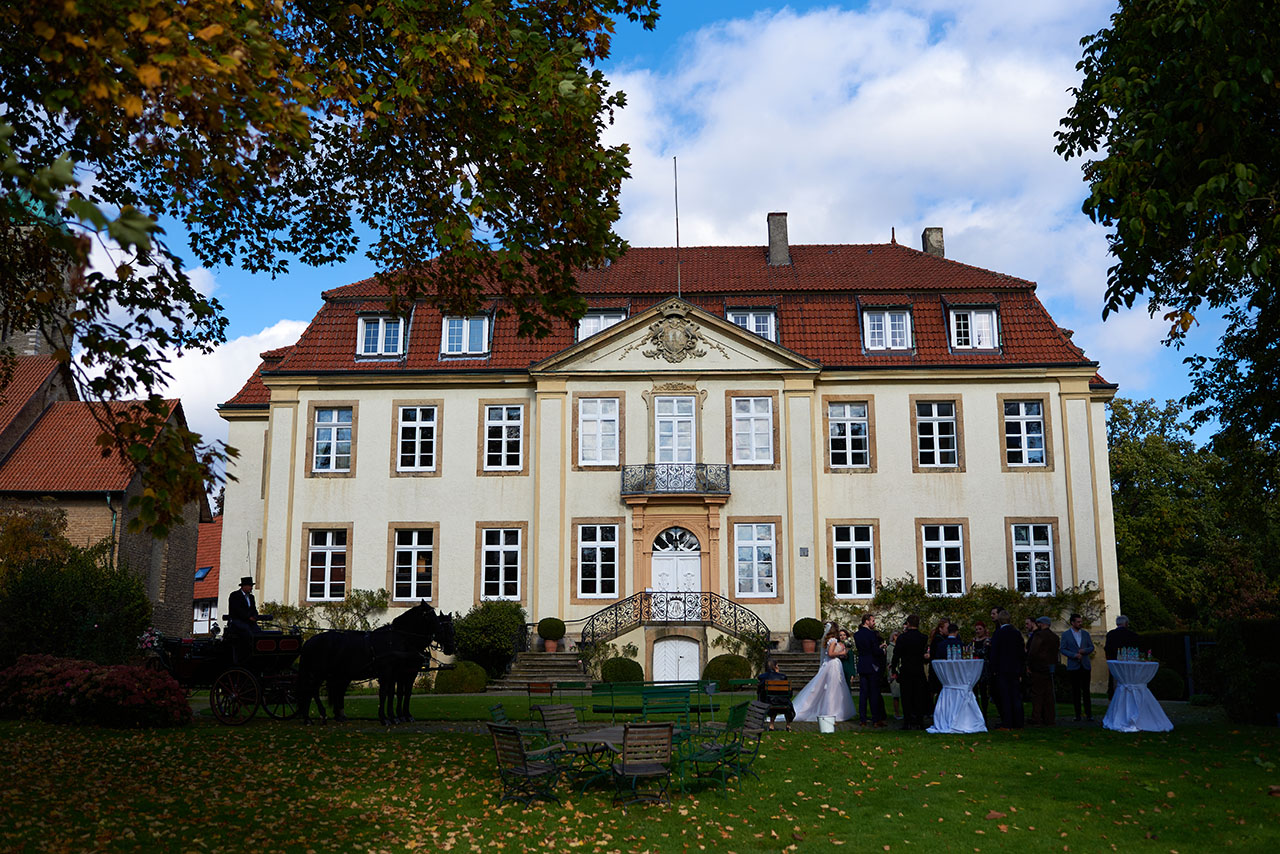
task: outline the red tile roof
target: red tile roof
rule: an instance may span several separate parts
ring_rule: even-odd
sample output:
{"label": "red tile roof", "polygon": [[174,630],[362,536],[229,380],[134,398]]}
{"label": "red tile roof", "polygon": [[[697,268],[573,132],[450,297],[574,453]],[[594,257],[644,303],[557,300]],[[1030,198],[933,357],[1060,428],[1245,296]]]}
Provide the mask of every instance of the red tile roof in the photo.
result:
{"label": "red tile roof", "polygon": [[[122,491],[127,488],[134,475],[132,467],[115,453],[104,457],[96,441],[102,430],[94,416],[92,407],[105,405],[117,412],[126,412],[139,403],[122,401],[99,404],[77,401],[52,404],[0,467],[0,491],[48,493]],[[180,405],[178,400],[167,400],[171,418]]]}
{"label": "red tile roof", "polygon": [[14,374],[11,381],[0,393],[4,401],[0,403],[0,431],[6,429],[30,399],[50,378],[58,368],[58,363],[50,356],[17,356]]}
{"label": "red tile roof", "polygon": [[[780,345],[829,368],[976,366],[1093,365],[1058,326],[1035,296],[1035,283],[892,244],[791,246],[791,265],[769,266],[764,247],[694,247],[680,250],[682,297],[693,305],[722,318],[730,307],[777,306]],[[325,303],[295,345],[264,355],[264,362],[227,407],[263,407],[270,401],[262,373],[332,373],[520,371],[575,344],[571,324],[559,322],[547,337],[537,340],[519,338],[510,316],[495,320],[490,352],[479,358],[441,357],[442,314],[425,301],[414,306],[405,353],[395,358],[372,359],[356,357],[358,313],[385,310],[385,289],[373,278],[324,292]],[[633,316],[674,295],[676,252],[673,248],[632,248],[611,265],[579,272],[579,290],[592,308],[613,308],[626,304]],[[895,353],[866,352],[861,345],[859,306],[911,306],[915,350]],[[948,305],[992,305],[998,307],[1001,345],[998,351],[951,351],[948,341]]]}
{"label": "red tile roof", "polygon": [[195,581],[193,598],[197,600],[204,599],[220,599],[219,580],[221,539],[222,535],[223,514],[212,517],[212,521],[200,524],[198,531],[198,542],[195,568],[212,567],[209,573],[202,579]]}

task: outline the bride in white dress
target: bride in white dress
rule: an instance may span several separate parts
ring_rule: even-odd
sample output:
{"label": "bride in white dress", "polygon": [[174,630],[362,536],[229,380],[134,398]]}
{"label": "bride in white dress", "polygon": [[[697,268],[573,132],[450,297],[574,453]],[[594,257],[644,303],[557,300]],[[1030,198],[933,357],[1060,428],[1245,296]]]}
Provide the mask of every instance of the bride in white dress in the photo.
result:
{"label": "bride in white dress", "polygon": [[838,722],[855,717],[856,709],[843,669],[841,659],[832,653],[839,642],[837,636],[838,627],[830,623],[824,639],[824,648],[822,654],[824,661],[817,675],[792,699],[797,721],[816,721],[818,716],[833,716]]}

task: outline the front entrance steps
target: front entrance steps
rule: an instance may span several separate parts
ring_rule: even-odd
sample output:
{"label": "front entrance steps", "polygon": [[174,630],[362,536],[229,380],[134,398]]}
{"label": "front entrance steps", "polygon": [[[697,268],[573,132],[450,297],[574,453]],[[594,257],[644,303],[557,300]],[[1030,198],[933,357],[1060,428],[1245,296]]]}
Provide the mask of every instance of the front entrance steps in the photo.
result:
{"label": "front entrance steps", "polygon": [[807,684],[817,673],[821,663],[817,652],[809,653],[794,651],[773,650],[769,654],[777,660],[780,672],[788,677],[792,690],[796,693]]}
{"label": "front entrance steps", "polygon": [[559,652],[551,653],[534,651],[517,654],[516,660],[504,678],[490,682],[487,691],[511,691],[526,692],[528,683],[553,682],[589,682],[593,681],[584,673],[577,653],[569,652]]}

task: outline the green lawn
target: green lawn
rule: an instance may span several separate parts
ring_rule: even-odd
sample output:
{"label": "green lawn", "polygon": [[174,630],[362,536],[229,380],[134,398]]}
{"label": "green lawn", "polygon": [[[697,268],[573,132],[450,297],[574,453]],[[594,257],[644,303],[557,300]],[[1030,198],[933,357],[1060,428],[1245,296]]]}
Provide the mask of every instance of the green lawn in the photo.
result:
{"label": "green lawn", "polygon": [[[1173,733],[1128,735],[1075,727],[962,736],[859,730],[770,734],[759,765],[763,780],[747,780],[725,798],[713,793],[677,795],[670,807],[613,808],[605,789],[569,794],[563,805],[498,805],[496,776],[488,738],[428,723],[385,730],[369,719],[318,727],[258,718],[241,728],[224,728],[202,713],[190,728],[166,731],[117,731],[0,721],[0,851],[402,851],[407,850],[806,851],[848,844],[850,851],[1200,851],[1211,848],[1271,852],[1280,847],[1279,798],[1268,793],[1280,780],[1280,729],[1237,727],[1186,707]],[[526,705],[524,697],[430,697],[415,700],[415,713],[442,720],[450,713],[478,719],[498,699],[518,718]],[[349,711],[371,717],[369,698],[354,698]]]}

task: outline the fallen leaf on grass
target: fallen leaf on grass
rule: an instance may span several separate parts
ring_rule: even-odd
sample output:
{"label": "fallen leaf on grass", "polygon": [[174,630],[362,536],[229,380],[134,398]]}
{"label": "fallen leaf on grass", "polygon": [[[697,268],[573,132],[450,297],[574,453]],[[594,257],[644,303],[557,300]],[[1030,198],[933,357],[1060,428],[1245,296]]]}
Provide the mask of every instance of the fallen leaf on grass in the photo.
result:
{"label": "fallen leaf on grass", "polygon": [[997,819],[1007,817],[1006,813],[997,811],[992,809],[986,816],[985,818],[989,820]]}

